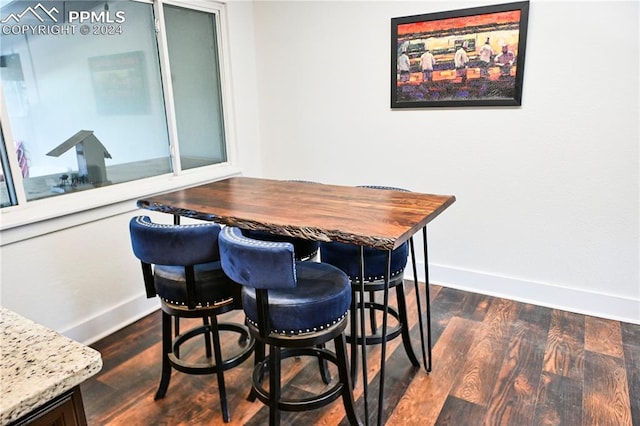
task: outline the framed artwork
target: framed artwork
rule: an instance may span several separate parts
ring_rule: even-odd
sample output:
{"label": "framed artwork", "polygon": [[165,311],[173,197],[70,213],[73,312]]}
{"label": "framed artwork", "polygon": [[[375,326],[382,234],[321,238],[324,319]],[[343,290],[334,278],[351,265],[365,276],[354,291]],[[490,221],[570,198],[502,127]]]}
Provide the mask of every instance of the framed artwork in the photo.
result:
{"label": "framed artwork", "polygon": [[391,108],[457,107],[476,106],[521,106],[529,1],[519,2],[395,18],[391,18]]}

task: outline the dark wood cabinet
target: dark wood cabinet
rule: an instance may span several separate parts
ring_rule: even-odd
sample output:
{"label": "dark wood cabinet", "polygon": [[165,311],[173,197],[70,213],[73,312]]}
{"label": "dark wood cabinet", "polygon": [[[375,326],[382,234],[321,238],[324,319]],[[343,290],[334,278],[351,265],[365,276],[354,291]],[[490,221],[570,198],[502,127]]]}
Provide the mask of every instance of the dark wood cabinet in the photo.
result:
{"label": "dark wood cabinet", "polygon": [[39,407],[15,422],[11,423],[11,426],[86,426],[87,424],[79,385],[70,390]]}

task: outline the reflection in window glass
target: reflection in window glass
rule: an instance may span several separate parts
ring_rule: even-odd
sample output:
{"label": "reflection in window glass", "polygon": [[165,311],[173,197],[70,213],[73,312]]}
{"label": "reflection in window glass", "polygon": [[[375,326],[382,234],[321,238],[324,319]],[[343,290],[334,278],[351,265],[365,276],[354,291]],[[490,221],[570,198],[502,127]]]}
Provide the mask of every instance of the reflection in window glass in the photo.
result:
{"label": "reflection in window glass", "polygon": [[0,171],[0,207],[5,207],[18,204],[17,202],[11,175],[7,155],[5,149],[5,141],[1,127],[0,128],[0,160],[2,167]]}
{"label": "reflection in window glass", "polygon": [[[56,17],[58,26],[69,25],[68,18],[74,10],[98,14],[108,11],[112,17],[121,16],[125,20],[110,27],[88,25],[89,33],[82,33],[78,24],[75,32],[40,34],[26,29],[7,33],[3,31],[0,46],[0,76],[15,146],[22,149],[26,168],[23,172],[26,197],[30,200],[134,180],[171,172],[169,144],[161,82],[152,5],[129,1],[114,1],[107,7],[105,1],[57,1],[41,3],[41,7],[55,6],[63,17]],[[29,14],[19,14],[35,3],[30,1],[14,1],[1,8],[3,18],[14,12],[25,23],[35,18]]]}
{"label": "reflection in window glass", "polygon": [[186,169],[224,162],[226,158],[220,77],[216,36],[215,16],[209,13],[165,5],[164,10],[176,117],[181,164],[182,169]]}

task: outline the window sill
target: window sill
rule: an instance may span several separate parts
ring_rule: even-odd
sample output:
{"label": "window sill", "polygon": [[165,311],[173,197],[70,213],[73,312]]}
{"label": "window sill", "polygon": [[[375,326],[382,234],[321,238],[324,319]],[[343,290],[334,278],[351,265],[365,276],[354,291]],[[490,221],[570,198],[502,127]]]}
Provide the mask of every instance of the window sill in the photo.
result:
{"label": "window sill", "polygon": [[205,168],[185,171],[179,176],[169,174],[81,192],[68,194],[29,202],[25,205],[3,208],[0,213],[0,246],[6,245],[104,218],[136,210],[136,200],[154,194],[183,188],[221,179],[240,174],[240,170],[228,164],[221,164]]}

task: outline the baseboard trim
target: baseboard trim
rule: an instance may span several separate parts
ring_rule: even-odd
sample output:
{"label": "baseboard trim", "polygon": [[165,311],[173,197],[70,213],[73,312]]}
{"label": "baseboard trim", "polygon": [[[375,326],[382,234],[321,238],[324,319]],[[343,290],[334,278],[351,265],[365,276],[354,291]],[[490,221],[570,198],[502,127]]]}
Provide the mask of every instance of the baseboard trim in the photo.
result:
{"label": "baseboard trim", "polygon": [[[430,264],[429,271],[429,279],[431,283],[466,291],[523,302],[566,311],[640,325],[640,301],[609,294],[591,292],[579,289],[520,279],[489,274],[477,271],[466,270],[439,265]],[[418,265],[418,280],[424,283],[424,263]],[[410,270],[405,273],[406,278],[412,279],[412,274]]]}
{"label": "baseboard trim", "polygon": [[84,344],[89,345],[136,321],[160,308],[159,299],[156,297],[148,299],[142,294],[102,312],[60,332],[62,334],[74,340]]}
{"label": "baseboard trim", "polygon": [[[431,283],[461,290],[533,304],[555,309],[631,323],[640,325],[640,301],[608,294],[590,292],[579,289],[571,288],[474,271],[431,264],[429,270]],[[142,294],[61,331],[64,335],[84,344],[88,345],[132,323],[158,309],[160,304],[157,298],[148,299]],[[424,264],[418,264],[418,280],[424,282]],[[409,267],[404,277],[411,279],[413,278]]]}

